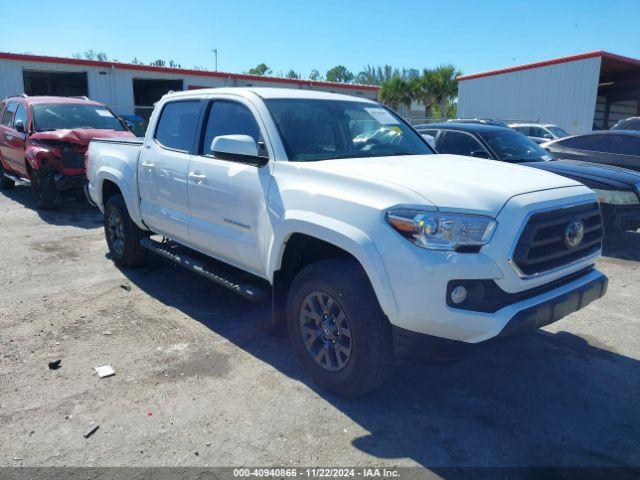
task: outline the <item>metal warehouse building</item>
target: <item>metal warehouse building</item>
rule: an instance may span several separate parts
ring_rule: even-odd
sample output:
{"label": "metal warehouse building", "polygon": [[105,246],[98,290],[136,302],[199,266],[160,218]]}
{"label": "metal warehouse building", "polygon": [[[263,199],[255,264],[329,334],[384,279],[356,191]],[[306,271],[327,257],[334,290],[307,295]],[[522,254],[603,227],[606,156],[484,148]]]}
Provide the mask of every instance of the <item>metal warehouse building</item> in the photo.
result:
{"label": "metal warehouse building", "polygon": [[588,53],[459,77],[458,116],[468,118],[490,118],[508,121],[531,121],[556,124],[571,133],[580,133],[594,129],[607,129],[620,119],[640,114],[640,60],[601,51]]}
{"label": "metal warehouse building", "polygon": [[379,87],[374,86],[345,84],[207,71],[182,69],[68,58],[38,56],[22,54],[0,53],[0,98],[21,93],[34,95],[86,96],[109,106],[120,115],[135,114],[148,118],[154,102],[167,92],[200,88],[235,86],[282,87],[328,91],[376,99]]}

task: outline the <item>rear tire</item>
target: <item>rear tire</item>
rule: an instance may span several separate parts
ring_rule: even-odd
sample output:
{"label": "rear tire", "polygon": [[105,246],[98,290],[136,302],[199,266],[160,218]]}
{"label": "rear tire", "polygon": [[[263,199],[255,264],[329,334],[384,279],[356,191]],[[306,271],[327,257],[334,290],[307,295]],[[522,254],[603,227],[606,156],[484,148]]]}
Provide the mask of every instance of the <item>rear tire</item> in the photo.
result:
{"label": "rear tire", "polygon": [[108,199],[105,206],[104,221],[105,236],[112,259],[117,266],[123,268],[132,268],[144,265],[148,259],[149,253],[146,249],[141,246],[140,240],[150,235],[150,233],[139,228],[132,220],[128,212],[124,199],[121,195],[115,195]]}
{"label": "rear tire", "polygon": [[32,173],[31,178],[31,186],[32,192],[36,201],[37,208],[41,210],[51,210],[57,207],[59,193],[56,187],[53,170],[37,170]]}
{"label": "rear tire", "polygon": [[9,190],[14,188],[15,186],[15,182],[4,175],[6,171],[3,166],[1,162],[0,163],[0,190]]}
{"label": "rear tire", "polygon": [[350,259],[331,259],[314,263],[301,270],[293,281],[289,294],[287,313],[289,334],[294,350],[306,373],[320,386],[333,394],[349,397],[360,396],[380,386],[389,376],[393,370],[394,358],[390,323],[382,311],[367,277],[357,261]]}

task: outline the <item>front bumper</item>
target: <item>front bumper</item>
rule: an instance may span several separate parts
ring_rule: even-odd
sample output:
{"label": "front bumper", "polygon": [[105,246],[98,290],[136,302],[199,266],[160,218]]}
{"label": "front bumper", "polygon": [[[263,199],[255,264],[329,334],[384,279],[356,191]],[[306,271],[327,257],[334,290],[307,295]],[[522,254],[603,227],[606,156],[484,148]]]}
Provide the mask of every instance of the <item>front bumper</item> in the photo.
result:
{"label": "front bumper", "polygon": [[56,187],[59,191],[73,189],[84,189],[85,184],[87,183],[87,179],[85,174],[71,175],[59,174],[55,174],[55,181]]}
{"label": "front bumper", "polygon": [[571,288],[556,289],[551,296],[540,296],[532,305],[520,309],[517,304],[511,306],[516,308],[502,329],[495,337],[476,343],[470,343],[442,338],[410,331],[394,325],[392,329],[393,333],[394,351],[401,356],[424,357],[433,359],[450,360],[460,359],[499,341],[529,333],[541,327],[554,323],[567,315],[583,308],[606,293],[608,280],[604,274],[594,269],[579,280],[573,281],[566,285]]}
{"label": "front bumper", "polygon": [[622,230],[629,230],[634,231],[640,228],[640,205],[619,205],[601,204],[605,229],[609,231]]}

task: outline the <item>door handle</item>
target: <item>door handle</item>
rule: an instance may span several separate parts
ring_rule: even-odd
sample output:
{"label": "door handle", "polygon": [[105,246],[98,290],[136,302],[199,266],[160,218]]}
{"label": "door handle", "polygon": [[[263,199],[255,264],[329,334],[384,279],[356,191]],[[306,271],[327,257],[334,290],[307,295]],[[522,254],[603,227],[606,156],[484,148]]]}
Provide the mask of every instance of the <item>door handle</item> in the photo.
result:
{"label": "door handle", "polygon": [[156,166],[152,163],[143,161],[141,165],[142,165],[143,169],[147,170],[148,171],[152,171],[155,167]]}
{"label": "door handle", "polygon": [[12,141],[14,138],[15,137],[9,134],[6,134],[6,137],[7,141]]}
{"label": "door handle", "polygon": [[193,180],[196,183],[204,183],[206,180],[206,175],[201,174],[198,172],[193,172],[189,173],[189,178]]}

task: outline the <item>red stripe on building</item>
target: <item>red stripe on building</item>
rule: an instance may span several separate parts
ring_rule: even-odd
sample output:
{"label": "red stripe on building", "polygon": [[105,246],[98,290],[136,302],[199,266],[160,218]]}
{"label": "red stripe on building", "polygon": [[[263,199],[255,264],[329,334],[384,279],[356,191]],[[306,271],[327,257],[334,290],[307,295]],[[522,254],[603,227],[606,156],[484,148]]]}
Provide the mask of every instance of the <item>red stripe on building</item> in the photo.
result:
{"label": "red stripe on building", "polygon": [[314,86],[358,90],[365,90],[378,91],[380,87],[372,85],[365,85],[306,80],[232,73],[205,71],[201,70],[141,65],[115,62],[44,56],[0,52],[0,59],[72,65],[123,69],[137,71],[147,71],[185,75],[220,78],[225,78],[282,83],[301,86]]}
{"label": "red stripe on building", "polygon": [[565,63],[591,58],[598,57],[626,62],[640,65],[640,60],[611,53],[604,51],[594,51],[587,53],[553,59],[545,61],[532,63],[511,67],[473,74],[459,76],[456,80],[460,81],[497,75],[536,68]]}

